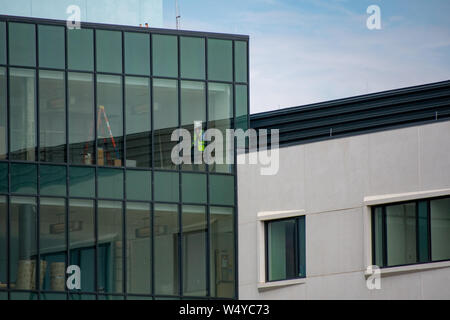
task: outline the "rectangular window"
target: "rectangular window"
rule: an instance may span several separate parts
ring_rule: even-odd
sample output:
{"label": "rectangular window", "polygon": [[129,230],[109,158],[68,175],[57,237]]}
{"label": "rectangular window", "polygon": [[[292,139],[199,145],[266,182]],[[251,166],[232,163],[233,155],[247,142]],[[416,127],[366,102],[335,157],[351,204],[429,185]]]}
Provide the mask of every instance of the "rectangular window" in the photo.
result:
{"label": "rectangular window", "polygon": [[70,174],[69,178],[70,182],[70,186],[69,191],[71,197],[82,197],[91,198],[95,197],[95,169],[86,167],[77,167],[71,166],[69,169]]}
{"label": "rectangular window", "polygon": [[42,165],[40,167],[40,195],[57,196],[66,196],[66,166]]}
{"label": "rectangular window", "polygon": [[210,191],[210,200],[211,204],[222,205],[234,205],[235,198],[234,195],[234,177],[227,175],[218,175],[210,174],[210,186],[209,184]]}
{"label": "rectangular window", "polygon": [[233,54],[232,49],[232,41],[228,40],[212,39],[208,39],[208,80],[219,81],[225,81],[229,82],[233,81],[233,75],[232,58]]}
{"label": "rectangular window", "polygon": [[8,163],[0,163],[0,193],[8,193]]}
{"label": "rectangular window", "polygon": [[122,166],[123,140],[123,125],[122,80],[121,76],[103,75],[97,75],[97,140],[97,164],[101,166],[114,166],[118,167]]}
{"label": "rectangular window", "polygon": [[124,33],[125,51],[125,71],[127,74],[144,75],[150,75],[150,36],[146,33],[135,33],[127,32]]}
{"label": "rectangular window", "polygon": [[180,70],[182,78],[191,79],[205,79],[205,38],[187,37],[180,37]]}
{"label": "rectangular window", "polygon": [[135,170],[126,170],[127,200],[134,200],[151,201],[152,194],[151,189],[152,184],[151,177],[151,171]]}
{"label": "rectangular window", "polygon": [[154,172],[154,185],[155,189],[154,191],[155,201],[170,202],[179,202],[179,174],[175,172],[162,172],[156,171],[158,172]]}
{"label": "rectangular window", "polygon": [[177,49],[178,51],[177,36],[153,34],[152,37],[152,48],[153,70],[153,76],[170,77],[178,77],[178,56]]}
{"label": "rectangular window", "polygon": [[306,277],[305,266],[305,216],[299,217],[266,222],[266,250],[267,268],[266,273],[267,281],[277,281]]}
{"label": "rectangular window", "polygon": [[67,29],[67,46],[68,64],[68,68],[72,70],[93,71],[94,67],[94,60],[93,37],[93,29],[88,29],[83,28],[81,29]]}
{"label": "rectangular window", "polygon": [[93,75],[82,73],[68,73],[68,89],[69,137],[69,152],[70,162],[76,164],[95,164],[94,139],[95,132],[94,121],[94,90]]}
{"label": "rectangular window", "polygon": [[150,88],[150,80],[147,78],[133,77],[125,77],[126,119],[126,133],[127,153],[126,165],[129,167],[144,167],[148,168],[152,166],[151,157],[152,150],[151,147],[151,111]]}
{"label": "rectangular window", "polygon": [[207,202],[207,177],[205,174],[189,173],[182,173],[182,198],[184,203],[198,203],[202,204]]}
{"label": "rectangular window", "polygon": [[3,21],[1,21],[0,24],[0,64],[6,64],[6,23]]}
{"label": "rectangular window", "polygon": [[121,32],[116,31],[102,30],[96,30],[96,55],[97,71],[101,72],[122,73],[122,36]]}
{"label": "rectangular window", "polygon": [[38,28],[39,67],[44,68],[50,68],[65,69],[65,58],[64,27],[44,25],[39,25]]}
{"label": "rectangular window", "polygon": [[116,169],[98,168],[98,197],[106,199],[123,199],[123,170]]}
{"label": "rectangular window", "polygon": [[413,201],[397,204],[390,204],[377,206],[372,209],[372,225],[373,249],[372,253],[373,263],[381,267],[389,267],[446,260],[450,260],[450,240],[449,236],[450,230],[450,198],[426,199]]}
{"label": "rectangular window", "polygon": [[247,81],[247,42],[243,41],[235,41],[235,81],[238,82],[246,83]]}
{"label": "rectangular window", "polygon": [[7,218],[8,214],[7,201],[7,196],[0,196],[0,289],[6,289],[8,281],[7,276]]}
{"label": "rectangular window", "polygon": [[12,163],[11,166],[11,193],[32,194],[37,194],[37,166],[33,164],[26,164]]}
{"label": "rectangular window", "polygon": [[40,160],[46,162],[53,162],[62,163],[66,161],[66,119],[65,96],[65,76],[63,72],[41,70],[39,73],[39,112],[40,134]]}
{"label": "rectangular window", "polygon": [[22,160],[35,161],[37,141],[36,136],[36,106],[35,71],[27,69],[18,69],[12,68],[10,71],[10,90],[9,94],[10,100],[10,139],[11,145],[10,156],[12,160]]}
{"label": "rectangular window", "polygon": [[8,139],[7,136],[8,132],[7,127],[7,121],[8,117],[7,112],[7,82],[6,69],[0,66],[0,160],[6,159],[7,155],[7,143]]}
{"label": "rectangular window", "polygon": [[27,66],[34,67],[36,64],[36,46],[35,25],[27,23],[15,23],[11,22],[8,26],[9,40],[9,64],[19,66]]}

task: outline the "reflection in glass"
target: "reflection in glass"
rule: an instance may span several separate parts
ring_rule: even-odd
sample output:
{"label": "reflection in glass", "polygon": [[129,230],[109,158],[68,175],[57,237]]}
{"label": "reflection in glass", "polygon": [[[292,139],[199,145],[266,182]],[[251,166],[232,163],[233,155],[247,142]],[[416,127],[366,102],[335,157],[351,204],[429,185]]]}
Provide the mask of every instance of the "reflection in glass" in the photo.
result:
{"label": "reflection in glass", "polygon": [[235,41],[235,81],[238,82],[247,82],[247,43],[244,41]]}
{"label": "reflection in glass", "polygon": [[183,289],[184,295],[191,296],[206,296],[207,292],[206,283],[206,232],[207,228],[206,215],[206,208],[203,206],[185,206],[182,207],[182,250],[183,264],[182,268],[183,272]]}
{"label": "reflection in glass", "polygon": [[117,31],[101,30],[96,29],[96,52],[97,71],[101,72],[105,72],[122,73],[122,33]]}
{"label": "reflection in glass", "polygon": [[431,223],[431,244],[432,260],[435,261],[446,260],[450,259],[450,197],[445,199],[441,199],[435,200],[430,201],[430,205],[431,215],[430,219]]}
{"label": "reflection in glass", "polygon": [[[37,248],[36,217],[37,213],[36,208],[36,199],[28,197],[11,197],[10,212],[11,219],[10,223],[11,227],[10,232],[10,287],[22,290],[32,290],[36,289],[36,266]],[[41,273],[41,279],[46,269],[46,263],[42,260],[40,265]]]}
{"label": "reflection in glass", "polygon": [[210,175],[210,201],[212,204],[223,205],[234,205],[235,198],[234,197],[234,177],[229,175]]}
{"label": "reflection in glass", "polygon": [[182,78],[193,79],[205,79],[205,38],[189,37],[180,37],[180,70]]}
{"label": "reflection in glass", "polygon": [[6,64],[6,23],[3,21],[1,21],[0,24],[0,64]]}
{"label": "reflection in glass", "polygon": [[95,197],[95,168],[73,167],[72,165],[69,169],[70,175],[69,179],[70,181],[70,186],[69,191],[71,197],[85,197],[90,198]]}
{"label": "reflection in glass", "polygon": [[172,132],[178,127],[178,98],[177,81],[173,80],[153,79],[153,85],[154,103],[153,107],[154,121],[154,158],[155,168],[176,169],[176,165],[171,161],[171,151],[178,141],[171,141]]}
{"label": "reflection in glass", "polygon": [[408,203],[406,204],[387,206],[386,209],[386,233],[387,245],[387,263],[391,266],[402,265],[414,263],[417,261],[416,224],[416,203]]}
{"label": "reflection in glass", "polygon": [[152,197],[151,189],[152,185],[151,176],[151,171],[133,170],[126,170],[126,176],[127,184],[126,182],[127,192],[127,200],[144,200],[151,201],[151,195]]}
{"label": "reflection in glass", "polygon": [[178,273],[179,263],[179,245],[178,205],[155,204],[154,211],[154,258],[155,256],[154,266],[155,294],[170,295],[178,295],[179,291],[179,277]]}
{"label": "reflection in glass", "polygon": [[[209,167],[212,172],[223,172],[230,173],[232,169],[231,165],[226,163],[226,153],[232,151],[227,149],[232,147],[227,145],[226,144],[226,129],[231,129],[233,114],[233,91],[231,85],[218,83],[209,83],[208,90],[208,114],[209,120],[208,128],[214,128],[221,131],[223,139],[223,155],[222,164],[215,163]],[[214,152],[211,156],[215,156]]]}
{"label": "reflection in glass", "polygon": [[11,22],[8,23],[9,57],[9,62],[11,65],[28,66],[36,66],[36,48],[35,25],[27,23],[15,23]]}
{"label": "reflection in glass", "polygon": [[7,153],[7,136],[8,132],[7,127],[7,83],[6,70],[4,67],[0,67],[0,160],[6,159]]}
{"label": "reflection in glass", "polygon": [[150,39],[149,34],[145,33],[138,33],[124,32],[125,52],[125,71],[127,74],[146,75],[150,75]]}
{"label": "reflection in glass", "polygon": [[40,167],[40,195],[61,196],[66,196],[66,166],[42,165]]}
{"label": "reflection in glass", "polygon": [[126,206],[127,240],[127,292],[138,294],[151,294],[151,240],[151,213],[150,204],[144,203],[138,203],[128,202]]}
{"label": "reflection in glass", "polygon": [[39,100],[40,142],[40,161],[65,163],[66,157],[66,126],[65,95],[65,81],[63,72],[41,70],[39,73]]}
{"label": "reflection in glass", "polygon": [[61,69],[65,69],[65,54],[64,31],[64,27],[58,26],[42,25],[38,25],[38,33],[39,63],[39,67],[56,68]]}
{"label": "reflection in glass", "polygon": [[0,163],[0,193],[8,193],[8,183],[9,185],[8,176],[8,163]]}
{"label": "reflection in glass", "polygon": [[81,282],[81,291],[88,292],[95,292],[95,287],[94,283],[95,279],[95,243],[94,222],[95,220],[94,201],[87,200],[69,199],[69,219],[71,228],[69,230],[69,236],[70,264],[79,266],[82,273]]}
{"label": "reflection in glass", "polygon": [[382,208],[378,207],[374,209],[373,216],[374,214],[373,220],[374,224],[373,231],[373,235],[375,243],[375,245],[374,250],[375,248],[374,255],[375,257],[374,264],[380,267],[384,266],[383,247],[383,227]]}
{"label": "reflection in glass", "polygon": [[67,44],[68,66],[69,69],[74,70],[92,71],[94,64],[93,36],[93,30],[91,29],[81,28],[83,29],[67,29]]}
{"label": "reflection in glass", "polygon": [[213,39],[209,38],[208,41],[208,76],[209,80],[224,81],[233,81],[233,77],[232,56],[232,41],[228,40]]}
{"label": "reflection in glass", "polygon": [[71,163],[80,164],[95,164],[94,139],[94,92],[93,77],[91,74],[77,73],[68,73],[68,86],[69,138],[69,154]]}
{"label": "reflection in glass", "polygon": [[182,173],[182,199],[184,203],[207,203],[207,178],[205,174],[187,173]]}
{"label": "reflection in glass", "polygon": [[210,275],[211,297],[232,298],[235,296],[234,288],[235,290],[234,245],[234,212],[232,208],[218,207],[210,207]]}
{"label": "reflection in glass", "polygon": [[153,74],[155,76],[174,77],[178,77],[178,69],[177,46],[177,36],[153,34],[152,37],[152,42]]}
{"label": "reflection in glass", "polygon": [[125,84],[126,110],[127,156],[126,165],[129,167],[151,167],[151,118],[150,95],[150,86],[148,78],[130,77],[125,77]]}
{"label": "reflection in glass", "polygon": [[[39,218],[40,228],[40,239],[39,237],[41,261],[45,261],[46,269],[41,271],[44,275],[41,281],[41,289],[55,291],[65,291],[65,275],[66,267],[65,263],[66,255],[66,237],[65,233],[66,223],[66,203],[65,199],[51,198],[40,198],[40,214]],[[76,227],[72,221],[68,228],[80,227],[77,225]]]}
{"label": "reflection in glass", "polygon": [[175,172],[162,172],[156,171],[158,172],[154,172],[154,189],[155,187],[154,193],[155,201],[170,202],[179,202],[179,174]]}
{"label": "reflection in glass", "polygon": [[6,196],[0,196],[0,289],[6,289],[7,283],[8,283],[7,278],[7,217],[8,213],[7,208],[7,200]]}
{"label": "reflection in glass", "polygon": [[30,194],[37,194],[37,169],[36,165],[32,164],[27,164],[11,163],[11,192],[15,193]]}
{"label": "reflection in glass", "polygon": [[122,98],[122,80],[120,76],[98,75],[97,78],[97,140],[97,164],[101,166],[105,165],[110,166],[122,166],[123,138],[123,121]]}
{"label": "reflection in glass", "polygon": [[98,291],[108,293],[119,293],[123,291],[123,242],[122,223],[123,219],[122,202],[108,201],[98,201],[98,250],[97,254],[98,278]]}
{"label": "reflection in glass", "polygon": [[10,132],[11,152],[10,157],[14,160],[26,160],[35,161],[36,137],[36,127],[35,80],[35,71],[26,69],[15,69],[13,67],[10,71]]}
{"label": "reflection in glass", "polygon": [[98,171],[98,198],[115,199],[123,199],[123,171],[119,169],[115,169],[99,168]]}

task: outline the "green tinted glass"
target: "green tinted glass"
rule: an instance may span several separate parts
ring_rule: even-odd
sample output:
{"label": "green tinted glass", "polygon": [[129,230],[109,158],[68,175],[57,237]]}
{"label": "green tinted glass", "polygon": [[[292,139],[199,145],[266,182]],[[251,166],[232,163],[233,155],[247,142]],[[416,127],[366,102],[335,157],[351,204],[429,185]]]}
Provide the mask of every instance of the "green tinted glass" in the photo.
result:
{"label": "green tinted glass", "polygon": [[126,174],[127,192],[127,199],[132,200],[146,200],[151,201],[151,172],[147,171],[127,170]]}
{"label": "green tinted glass", "polygon": [[215,175],[211,174],[210,177],[210,200],[211,204],[224,205],[234,205],[234,176],[219,175]]}
{"label": "green tinted glass", "polygon": [[180,37],[180,70],[182,78],[197,79],[205,79],[205,38],[184,37]]}
{"label": "green tinted glass", "polygon": [[72,29],[67,30],[67,40],[68,67],[69,69],[78,70],[88,71],[92,71],[94,66],[93,32],[93,29],[86,29]]}
{"label": "green tinted glass", "polygon": [[232,68],[232,41],[226,40],[212,39],[208,39],[208,76],[209,80],[226,81],[233,81]]}
{"label": "green tinted glass", "polygon": [[127,74],[146,75],[150,75],[150,38],[148,34],[144,33],[128,33],[128,32],[124,34],[125,50],[125,71]]}
{"label": "green tinted glass", "polygon": [[450,259],[450,198],[445,198],[443,199],[438,199],[430,201],[430,218],[431,240],[431,247],[432,259],[433,261],[448,260]]}
{"label": "green tinted glass", "polygon": [[13,163],[15,164],[11,164],[11,192],[16,193],[33,194],[37,194],[37,170],[36,165],[30,164],[19,164]]}
{"label": "green tinted glass", "polygon": [[70,174],[69,178],[70,182],[70,186],[69,193],[70,191],[70,196],[75,197],[95,197],[95,168],[71,167],[69,169]]}
{"label": "green tinted glass", "polygon": [[105,72],[122,73],[122,39],[121,32],[114,31],[100,30],[96,30],[96,37],[97,71],[101,72]]}
{"label": "green tinted glass", "polygon": [[98,170],[98,198],[120,199],[124,198],[123,197],[123,170],[112,169],[100,168]]}
{"label": "green tinted glass", "polygon": [[235,81],[238,82],[247,82],[247,43],[243,41],[235,41]]}
{"label": "green tinted glass", "polygon": [[7,140],[8,142],[7,136],[8,132],[7,131],[7,85],[6,68],[0,66],[0,160],[6,159],[7,153]]}
{"label": "green tinted glass", "polygon": [[178,77],[177,46],[177,37],[168,35],[160,35],[156,34],[152,36],[152,47],[153,69],[153,75],[155,76]]}
{"label": "green tinted glass", "polygon": [[174,202],[179,202],[179,178],[178,173],[172,172],[154,172],[154,186],[155,190],[154,191],[155,201]]}
{"label": "green tinted glass", "polygon": [[66,196],[66,166],[58,166],[40,165],[40,194],[43,195],[62,196]]}
{"label": "green tinted glass", "polygon": [[21,23],[9,23],[9,27],[8,31],[9,35],[9,62],[11,65],[30,66],[36,66],[36,50],[35,27],[33,24]]}
{"label": "green tinted glass", "polygon": [[204,82],[188,81],[181,81],[181,119],[182,125],[194,126],[194,121],[199,121],[206,122],[206,97],[205,86]]}
{"label": "green tinted glass", "polygon": [[239,129],[247,130],[248,104],[248,99],[247,86],[245,85],[236,85],[235,89],[236,95],[236,128],[241,128]]}
{"label": "green tinted glass", "polygon": [[183,202],[188,203],[207,203],[207,182],[206,175],[202,174],[182,173],[182,198]]}
{"label": "green tinted glass", "polygon": [[2,21],[0,21],[0,64],[6,64],[6,23]]}
{"label": "green tinted glass", "polygon": [[6,163],[0,163],[0,193],[7,193],[8,191],[8,164]]}
{"label": "green tinted glass", "polygon": [[63,69],[65,68],[65,55],[64,32],[64,27],[43,25],[38,25],[39,57],[39,67],[45,67]]}

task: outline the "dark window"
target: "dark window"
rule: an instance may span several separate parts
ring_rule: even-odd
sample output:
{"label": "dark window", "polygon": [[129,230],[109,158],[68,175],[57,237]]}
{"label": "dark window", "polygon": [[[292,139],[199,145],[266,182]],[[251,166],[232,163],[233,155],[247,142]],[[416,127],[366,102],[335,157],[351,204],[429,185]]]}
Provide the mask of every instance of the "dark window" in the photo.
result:
{"label": "dark window", "polygon": [[267,281],[276,281],[306,277],[305,250],[305,216],[300,217],[271,221],[266,222],[266,252],[267,266],[266,273]]}
{"label": "dark window", "polygon": [[388,267],[446,260],[450,260],[450,198],[441,198],[439,199],[427,199],[395,204],[376,206],[372,210],[373,263],[381,267]]}
{"label": "dark window", "polygon": [[7,153],[7,98],[7,84],[6,69],[0,66],[0,160],[6,159]]}

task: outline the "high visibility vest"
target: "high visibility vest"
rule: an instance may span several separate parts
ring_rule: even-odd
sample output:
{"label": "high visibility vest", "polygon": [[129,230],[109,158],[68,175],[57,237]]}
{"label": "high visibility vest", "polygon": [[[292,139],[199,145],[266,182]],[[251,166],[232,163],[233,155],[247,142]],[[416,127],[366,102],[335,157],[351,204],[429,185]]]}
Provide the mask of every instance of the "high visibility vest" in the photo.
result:
{"label": "high visibility vest", "polygon": [[203,131],[200,131],[200,135],[198,135],[198,137],[196,132],[194,132],[194,139],[193,143],[194,147],[196,144],[197,146],[198,151],[203,152],[205,148],[205,141],[203,139]]}

